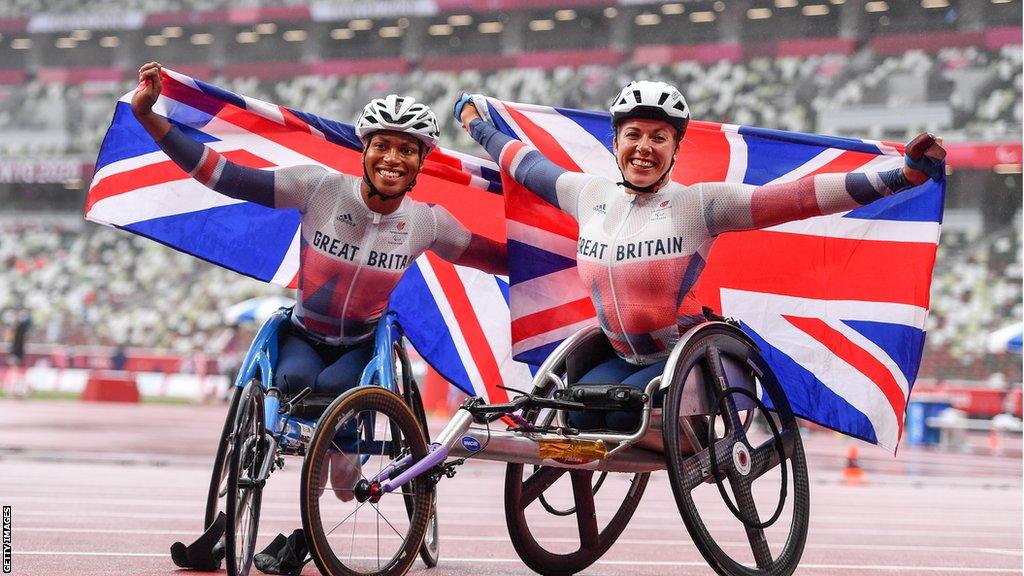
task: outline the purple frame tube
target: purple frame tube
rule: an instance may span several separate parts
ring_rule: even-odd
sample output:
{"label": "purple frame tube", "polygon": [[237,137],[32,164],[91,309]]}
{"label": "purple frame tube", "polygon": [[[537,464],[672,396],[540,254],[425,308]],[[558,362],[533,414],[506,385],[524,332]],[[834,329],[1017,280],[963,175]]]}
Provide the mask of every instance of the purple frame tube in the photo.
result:
{"label": "purple frame tube", "polygon": [[[395,478],[381,482],[381,488],[384,493],[389,493],[402,486],[414,478],[427,471],[444,461],[448,457],[449,451],[447,447],[435,442],[431,444],[430,450],[426,456],[407,470]],[[395,468],[404,465],[413,455],[407,455],[391,464],[375,476],[371,481],[379,481],[384,478]]]}

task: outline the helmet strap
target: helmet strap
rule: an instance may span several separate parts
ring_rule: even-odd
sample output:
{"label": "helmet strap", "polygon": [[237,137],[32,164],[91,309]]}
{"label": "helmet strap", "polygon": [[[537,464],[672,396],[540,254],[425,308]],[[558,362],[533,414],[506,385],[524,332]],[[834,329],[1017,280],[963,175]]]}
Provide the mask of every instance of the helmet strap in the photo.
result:
{"label": "helmet strap", "polygon": [[645,194],[654,193],[658,191],[666,180],[674,167],[675,161],[674,157],[669,167],[661,176],[657,181],[647,186],[638,186],[627,180],[624,175],[620,166],[620,175],[622,175],[622,181],[617,184],[641,194]]}
{"label": "helmet strap", "polygon": [[[364,174],[363,175],[363,182],[368,186],[368,197],[372,198],[375,196],[379,197],[384,201],[391,201],[402,197],[410,191],[416,184],[416,179],[415,177],[405,189],[400,192],[393,194],[387,194],[380,192],[378,188],[374,185],[367,171],[365,160],[365,151],[362,160]],[[420,169],[422,169],[422,164],[425,157],[424,147],[421,142],[419,147],[420,153]]]}

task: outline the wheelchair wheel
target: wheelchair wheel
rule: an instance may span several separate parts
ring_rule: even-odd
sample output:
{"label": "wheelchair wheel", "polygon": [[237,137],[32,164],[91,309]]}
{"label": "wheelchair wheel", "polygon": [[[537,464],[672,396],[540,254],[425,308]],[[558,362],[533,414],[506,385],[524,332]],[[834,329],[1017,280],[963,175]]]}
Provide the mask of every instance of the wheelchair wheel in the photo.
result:
{"label": "wheelchair wheel", "polygon": [[[436,485],[430,487],[432,495],[432,505],[423,543],[419,550],[419,556],[428,568],[434,568],[439,562],[439,532],[437,514],[437,494]],[[407,386],[406,400],[422,429],[426,443],[430,444],[428,426],[425,411],[417,384],[410,379]],[[413,499],[408,497],[413,488],[409,483],[401,487],[406,496],[405,502],[410,520],[414,513]]]}
{"label": "wheelchair wheel", "polygon": [[247,576],[252,565],[258,529],[262,490],[265,479],[261,475],[264,464],[269,455],[270,446],[266,438],[264,407],[264,391],[259,381],[253,379],[241,392],[237,407],[232,440],[228,462],[226,511],[225,557],[228,576]]}
{"label": "wheelchair wheel", "polygon": [[[566,468],[509,464],[506,469],[505,490],[505,515],[511,541],[519,556],[529,568],[545,576],[575,575],[597,561],[615,542],[627,525],[640,501],[651,474],[597,473],[591,470],[574,470]],[[532,424],[540,420],[549,425],[555,414],[547,410],[524,415]],[[596,500],[601,502],[601,509],[608,509],[618,503],[615,511],[603,525],[596,511],[598,507]],[[575,533],[579,538],[565,538]]]}
{"label": "wheelchair wheel", "polygon": [[[301,514],[312,557],[321,572],[328,575],[393,576],[405,574],[414,562],[428,524],[433,498],[426,475],[422,475],[410,481],[408,491],[381,492],[378,475],[398,456],[411,455],[414,461],[423,458],[428,450],[419,421],[401,397],[380,387],[366,386],[352,389],[341,396],[327,409],[318,422],[303,464],[301,490]],[[407,512],[407,501],[412,501],[412,515]]]}
{"label": "wheelchair wheel", "polygon": [[[706,328],[681,356],[663,406],[665,448],[671,485],[685,526],[699,551],[718,574],[729,576],[788,576],[794,572],[804,549],[809,521],[809,492],[806,462],[796,420],[778,381],[757,350],[727,327]],[[695,393],[706,394],[711,415],[699,415],[692,409]],[[774,408],[773,415],[759,397],[758,387]],[[684,384],[697,387],[703,384],[706,390],[685,390]],[[721,515],[722,500],[732,514]],[[759,416],[764,419],[757,425],[753,424]]]}
{"label": "wheelchair wheel", "polygon": [[222,432],[217,448],[208,493],[204,522],[204,528],[209,527],[215,520],[219,512],[224,511],[227,493],[227,463],[232,443],[232,434],[234,430],[235,414],[241,394],[241,389],[234,385],[230,393],[228,407]]}

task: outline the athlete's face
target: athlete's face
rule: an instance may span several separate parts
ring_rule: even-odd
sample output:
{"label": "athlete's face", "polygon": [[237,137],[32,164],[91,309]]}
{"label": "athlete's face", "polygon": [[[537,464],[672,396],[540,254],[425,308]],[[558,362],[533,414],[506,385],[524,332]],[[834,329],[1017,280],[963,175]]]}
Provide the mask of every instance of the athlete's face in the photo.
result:
{"label": "athlete's face", "polygon": [[415,137],[400,132],[390,131],[380,131],[373,134],[363,154],[364,167],[372,183],[381,193],[390,195],[401,193],[412,183],[421,168],[420,143]]}
{"label": "athlete's face", "polygon": [[616,160],[626,180],[637,186],[642,187],[654,184],[669,167],[677,150],[676,133],[674,127],[664,121],[638,118],[624,121],[620,126],[613,143]]}

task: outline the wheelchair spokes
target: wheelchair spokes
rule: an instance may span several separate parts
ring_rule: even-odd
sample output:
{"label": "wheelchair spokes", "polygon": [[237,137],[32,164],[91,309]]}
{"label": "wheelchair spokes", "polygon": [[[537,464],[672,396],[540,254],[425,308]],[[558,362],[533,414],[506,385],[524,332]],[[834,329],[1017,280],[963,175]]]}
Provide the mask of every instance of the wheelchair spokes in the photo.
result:
{"label": "wheelchair spokes", "polygon": [[[378,387],[362,387],[344,394],[328,408],[318,423],[303,466],[302,501],[303,524],[310,543],[310,552],[323,573],[372,575],[403,573],[414,560],[426,529],[432,500],[425,476],[410,481],[408,490],[384,491],[381,483],[396,476],[402,469],[393,464],[405,454],[419,459],[426,455],[426,445],[418,422],[401,398]],[[411,502],[412,515],[407,511],[407,502]]]}

